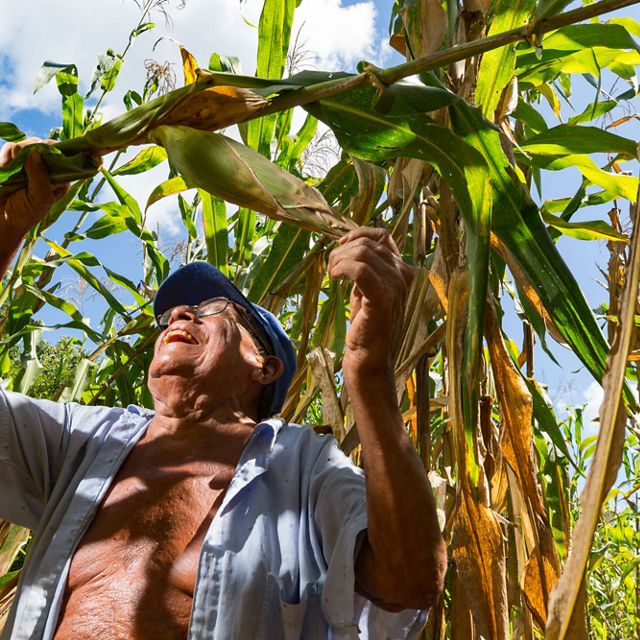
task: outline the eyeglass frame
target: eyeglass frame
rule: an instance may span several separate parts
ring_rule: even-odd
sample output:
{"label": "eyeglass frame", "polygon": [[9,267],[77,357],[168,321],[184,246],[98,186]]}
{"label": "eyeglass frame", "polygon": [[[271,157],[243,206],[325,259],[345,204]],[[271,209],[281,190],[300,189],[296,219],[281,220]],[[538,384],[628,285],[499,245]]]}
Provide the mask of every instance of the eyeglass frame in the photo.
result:
{"label": "eyeglass frame", "polygon": [[[173,306],[156,317],[156,321],[159,327],[163,330],[169,327],[169,322],[162,322],[162,318],[170,319],[171,315],[176,308],[185,307],[194,312],[197,318],[200,319],[220,314],[226,310],[230,303],[238,312],[238,324],[246,329],[262,350],[268,355],[274,355],[271,343],[264,330],[245,308],[232,300],[223,296],[216,297],[207,299],[196,305],[181,304]],[[225,306],[215,312],[209,313],[201,313],[199,308],[217,300],[222,300],[226,302]]]}

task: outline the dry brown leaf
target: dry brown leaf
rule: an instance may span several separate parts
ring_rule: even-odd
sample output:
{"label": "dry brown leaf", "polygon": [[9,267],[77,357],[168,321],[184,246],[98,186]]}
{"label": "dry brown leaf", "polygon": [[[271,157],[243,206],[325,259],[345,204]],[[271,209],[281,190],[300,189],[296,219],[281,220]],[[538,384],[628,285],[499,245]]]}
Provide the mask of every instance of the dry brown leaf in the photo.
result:
{"label": "dry brown leaf", "polygon": [[217,130],[245,120],[268,105],[268,101],[248,89],[222,86],[214,86],[191,94],[175,106],[167,115],[153,123],[153,128],[163,125],[184,125],[196,129],[207,131]]}
{"label": "dry brown leaf", "polygon": [[537,312],[543,319],[547,330],[554,339],[560,344],[566,344],[566,341],[555,326],[537,293],[524,274],[522,270],[511,254],[493,232],[491,234],[491,247],[498,252],[505,261],[517,283],[520,290]]}
{"label": "dry brown leaf", "polygon": [[461,361],[466,323],[467,293],[467,272],[457,269],[452,273],[448,291],[449,311],[447,318],[446,346],[448,358],[449,400],[450,425],[453,433],[458,471],[457,499],[453,524],[452,547],[456,570],[467,606],[473,613],[473,623],[479,637],[494,640],[502,640],[508,638],[508,613],[505,571],[505,556],[503,534],[494,512],[484,504],[484,496],[471,482],[467,465],[468,454],[462,415],[461,378]]}
{"label": "dry brown leaf", "polygon": [[479,636],[493,640],[502,640],[508,638],[508,608],[505,576],[506,572],[503,533],[493,511],[479,502],[476,496],[469,491],[470,486],[462,487],[456,513],[453,532],[453,556],[456,568],[467,603],[473,613],[473,620]]}
{"label": "dry brown leaf", "polygon": [[349,205],[349,209],[351,213],[351,219],[358,225],[367,225],[378,202],[376,197],[379,193],[379,189],[380,183],[384,184],[385,176],[385,170],[377,165],[353,157],[352,162],[358,178],[358,193],[351,201]]}
{"label": "dry brown leaf", "polygon": [[321,391],[323,404],[323,422],[330,425],[335,437],[338,442],[342,441],[345,435],[344,419],[344,415],[337,395],[334,378],[334,361],[335,355],[327,349],[318,346],[307,355],[314,376]]}
{"label": "dry brown leaf", "polygon": [[441,339],[443,334],[439,329],[429,334],[429,324],[437,312],[439,305],[439,300],[431,285],[431,276],[436,268],[438,261],[434,259],[434,265],[430,271],[424,268],[415,269],[413,282],[405,306],[404,318],[394,335],[393,350],[395,367],[396,387],[399,391],[404,388],[405,382],[418,361],[428,350],[433,348]]}
{"label": "dry brown leaf", "polygon": [[461,578],[456,570],[453,579],[453,586],[450,617],[451,625],[451,636],[452,640],[475,640],[476,636],[473,625],[472,611],[466,600]]}
{"label": "dry brown leaf", "polygon": [[503,419],[503,429],[500,447],[506,460],[517,477],[523,493],[533,506],[536,514],[544,518],[546,512],[539,489],[531,456],[533,403],[531,395],[520,373],[516,368],[507,351],[498,327],[494,309],[490,305],[486,320],[486,336],[497,395]]}
{"label": "dry brown leaf", "polygon": [[439,50],[444,40],[447,28],[447,16],[439,0],[418,0],[415,4],[410,5],[410,9],[403,7],[400,11],[411,46],[414,57],[420,57]]}
{"label": "dry brown leaf", "polygon": [[400,53],[401,55],[406,56],[407,52],[406,43],[404,33],[395,33],[391,35],[389,43],[391,47]]}
{"label": "dry brown leaf", "polygon": [[29,530],[18,526],[7,521],[0,520],[0,576],[6,574],[9,570],[19,549],[25,544],[29,536]]}
{"label": "dry brown leaf", "polygon": [[543,629],[546,623],[548,595],[556,583],[558,578],[556,557],[553,549],[542,549],[536,546],[526,565],[522,590],[528,606],[539,626]]}
{"label": "dry brown leaf", "polygon": [[584,578],[595,532],[604,500],[614,480],[622,459],[622,452],[627,414],[623,394],[628,354],[632,346],[635,335],[635,313],[640,275],[640,256],[638,219],[640,215],[640,203],[636,202],[629,264],[620,304],[620,324],[608,356],[603,381],[604,398],[600,408],[600,430],[596,448],[581,497],[583,510],[574,530],[571,553],[558,582],[550,597],[549,614],[546,630],[546,640],[562,640],[573,636],[577,621],[584,620],[584,612],[581,601]]}

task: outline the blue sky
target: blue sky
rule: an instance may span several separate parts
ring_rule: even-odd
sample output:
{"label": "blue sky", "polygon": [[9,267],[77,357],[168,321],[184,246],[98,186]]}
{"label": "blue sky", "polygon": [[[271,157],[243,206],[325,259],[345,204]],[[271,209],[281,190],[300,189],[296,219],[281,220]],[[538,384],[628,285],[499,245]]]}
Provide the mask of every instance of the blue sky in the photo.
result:
{"label": "blue sky", "polygon": [[[53,85],[33,96],[32,88],[40,65],[45,59],[78,65],[82,89],[86,90],[97,56],[109,47],[122,51],[129,32],[137,21],[139,12],[133,0],[67,0],[63,3],[44,3],[39,0],[22,0],[3,7],[3,20],[0,24],[0,119],[13,121],[30,134],[46,136],[49,128],[58,124],[59,98]],[[154,45],[161,36],[168,36],[184,43],[204,67],[212,51],[240,57],[245,72],[252,73],[255,65],[256,33],[246,22],[257,23],[261,4],[259,0],[246,0],[241,6],[238,0],[187,0],[185,8],[178,9],[178,0],[170,0],[168,4],[171,20],[167,25],[159,14],[154,16],[157,27],[136,40],[122,71],[121,88],[141,87],[144,81],[144,62],[150,58],[173,61],[178,77],[181,72],[176,44],[167,38]],[[386,37],[392,1],[388,0],[304,0],[298,10],[295,27],[311,56],[308,61],[317,68],[353,70],[359,60],[366,59],[382,66],[398,63],[402,59],[389,48]],[[559,368],[538,350],[537,373],[549,386],[553,399],[579,404],[594,398],[593,407],[597,405],[597,388],[591,385],[591,379],[570,352],[550,341],[553,350],[563,367]],[[558,246],[576,275],[592,307],[596,307],[606,294],[596,282],[601,278],[596,266],[606,266],[607,254],[603,243],[587,243],[562,237]],[[544,175],[542,200],[572,194],[580,183],[577,171],[565,170],[561,172],[548,172]],[[175,202],[168,201],[150,209],[151,224],[161,228],[163,236],[170,242],[177,229]],[[133,243],[94,242],[91,249],[101,258],[117,267],[128,253],[137,251]],[[152,188],[164,178],[166,168],[122,182],[141,201],[145,201]],[[583,83],[574,92],[573,107],[578,113],[593,99],[594,91]],[[122,112],[122,91],[116,89],[103,104],[106,118]],[[607,205],[579,212],[576,220],[606,219]],[[636,119],[615,131],[636,139],[640,138]],[[617,14],[640,18],[640,11],[636,6]],[[511,312],[509,322],[513,335],[518,336],[520,329]],[[564,117],[572,115],[570,105],[563,105]],[[90,301],[84,301],[88,311],[91,307]],[[130,262],[140,262],[133,254]]]}

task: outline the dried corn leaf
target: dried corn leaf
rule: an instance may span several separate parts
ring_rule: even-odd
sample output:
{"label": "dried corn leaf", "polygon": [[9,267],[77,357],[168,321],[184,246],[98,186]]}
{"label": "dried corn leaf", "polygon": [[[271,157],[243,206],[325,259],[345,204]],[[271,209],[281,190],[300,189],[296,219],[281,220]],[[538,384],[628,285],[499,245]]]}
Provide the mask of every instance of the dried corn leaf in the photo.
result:
{"label": "dried corn leaf", "polygon": [[0,521],[0,577],[7,573],[13,562],[19,549],[25,544],[29,536],[29,530],[18,526],[7,521]]}
{"label": "dried corn leaf", "polygon": [[453,540],[453,556],[456,568],[467,603],[473,613],[474,623],[480,637],[493,640],[502,640],[508,638],[508,608],[505,576],[506,572],[504,543],[502,531],[493,511],[480,503],[477,498],[469,493],[471,488],[468,484],[461,492],[454,523]]}
{"label": "dried corn leaf", "polygon": [[521,292],[527,299],[529,303],[538,314],[543,319],[545,327],[552,337],[560,344],[566,345],[567,342],[555,325],[548,313],[536,291],[513,256],[495,234],[491,232],[491,243],[492,249],[496,250],[506,262]]}
{"label": "dried corn leaf", "polygon": [[495,313],[492,309],[487,318],[486,335],[497,394],[503,419],[503,430],[500,446],[504,456],[518,479],[522,491],[526,499],[533,507],[536,514],[544,518],[546,512],[538,486],[531,456],[533,403],[531,395],[520,373],[515,366],[506,349],[496,321]]}
{"label": "dried corn leaf", "polygon": [[321,347],[317,347],[307,355],[315,380],[321,391],[323,403],[323,422],[330,425],[335,438],[340,442],[345,437],[344,417],[337,394],[334,378],[334,361],[335,355],[327,349]]}
{"label": "dried corn leaf", "polygon": [[542,628],[546,625],[548,596],[558,579],[557,564],[557,555],[554,548],[549,548],[548,542],[535,548],[526,565],[522,590],[523,594],[528,606],[538,625]]}

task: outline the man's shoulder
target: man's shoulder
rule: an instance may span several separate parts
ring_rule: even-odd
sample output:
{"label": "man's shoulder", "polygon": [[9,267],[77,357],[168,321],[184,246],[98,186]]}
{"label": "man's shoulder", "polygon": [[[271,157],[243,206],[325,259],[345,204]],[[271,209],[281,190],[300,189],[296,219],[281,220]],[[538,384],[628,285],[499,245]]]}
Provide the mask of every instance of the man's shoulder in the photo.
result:
{"label": "man's shoulder", "polygon": [[282,421],[277,431],[274,446],[274,454],[287,458],[297,458],[303,461],[303,466],[311,466],[348,467],[359,472],[348,456],[344,454],[334,436],[325,430],[319,431],[310,426]]}

